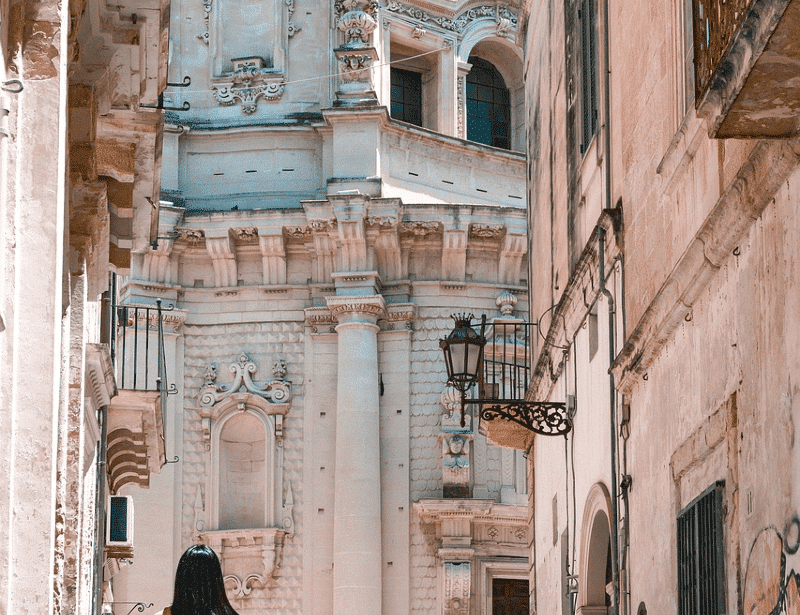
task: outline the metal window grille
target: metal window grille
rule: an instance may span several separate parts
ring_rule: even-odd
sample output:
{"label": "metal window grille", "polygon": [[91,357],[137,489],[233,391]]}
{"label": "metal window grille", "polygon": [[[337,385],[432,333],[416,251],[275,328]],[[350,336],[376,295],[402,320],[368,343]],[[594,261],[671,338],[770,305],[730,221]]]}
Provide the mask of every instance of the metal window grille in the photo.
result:
{"label": "metal window grille", "polygon": [[682,511],[677,518],[678,591],[679,615],[720,615],[725,613],[722,502],[723,482],[717,482]]}

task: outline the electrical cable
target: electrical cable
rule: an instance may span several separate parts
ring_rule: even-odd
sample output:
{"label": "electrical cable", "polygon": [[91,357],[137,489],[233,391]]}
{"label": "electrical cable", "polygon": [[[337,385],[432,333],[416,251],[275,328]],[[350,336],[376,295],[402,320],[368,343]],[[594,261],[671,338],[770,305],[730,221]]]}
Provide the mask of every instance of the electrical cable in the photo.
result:
{"label": "electrical cable", "polygon": [[[370,70],[400,63],[404,63],[418,58],[432,54],[441,52],[443,49],[435,49],[420,54],[399,60],[391,61],[367,67],[362,70]],[[294,80],[277,82],[284,86],[313,81],[336,78],[344,74],[343,72],[337,72],[326,75]],[[197,90],[181,90],[179,94],[193,94],[214,92],[214,89],[201,89]],[[167,91],[167,94],[172,93]]]}

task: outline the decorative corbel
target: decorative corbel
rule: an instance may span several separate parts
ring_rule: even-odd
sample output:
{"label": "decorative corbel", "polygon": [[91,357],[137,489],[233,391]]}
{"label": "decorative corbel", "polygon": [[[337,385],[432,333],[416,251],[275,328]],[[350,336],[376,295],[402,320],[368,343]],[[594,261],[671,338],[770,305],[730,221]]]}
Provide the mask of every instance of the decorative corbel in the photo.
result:
{"label": "decorative corbel", "polygon": [[212,237],[206,234],[206,248],[211,257],[214,270],[216,287],[228,287],[237,286],[238,280],[237,265],[235,252],[235,248],[229,234],[226,229],[224,236]]}
{"label": "decorative corbel", "polygon": [[283,234],[280,231],[275,234],[259,234],[259,244],[262,256],[263,276],[263,284],[268,285],[286,284],[286,257]]}
{"label": "decorative corbel", "polygon": [[445,229],[443,235],[442,264],[442,279],[450,281],[456,281],[463,282],[466,278],[466,263],[468,236],[468,230],[464,229]]}
{"label": "decorative corbel", "polygon": [[525,234],[508,232],[505,237],[501,249],[498,270],[498,283],[503,284],[517,285],[520,283],[522,260],[527,251],[527,237]]}

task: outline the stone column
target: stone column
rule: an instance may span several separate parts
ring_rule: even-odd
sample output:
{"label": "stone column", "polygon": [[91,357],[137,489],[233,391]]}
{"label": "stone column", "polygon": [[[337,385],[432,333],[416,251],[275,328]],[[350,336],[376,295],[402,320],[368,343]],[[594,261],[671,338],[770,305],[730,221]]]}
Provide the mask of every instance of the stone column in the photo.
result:
{"label": "stone column", "polygon": [[377,320],[385,311],[384,298],[379,295],[365,296],[337,296],[327,298],[328,307],[339,323],[336,328],[338,336],[338,372],[336,413],[336,451],[335,455],[333,615],[379,615],[382,609],[381,522],[379,404],[379,385],[377,339]]}

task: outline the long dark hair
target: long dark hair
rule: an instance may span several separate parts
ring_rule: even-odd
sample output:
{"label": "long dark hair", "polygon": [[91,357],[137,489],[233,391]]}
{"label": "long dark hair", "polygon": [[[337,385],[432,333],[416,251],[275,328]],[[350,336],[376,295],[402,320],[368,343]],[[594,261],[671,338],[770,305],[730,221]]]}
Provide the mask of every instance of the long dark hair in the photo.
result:
{"label": "long dark hair", "polygon": [[172,615],[238,615],[229,602],[225,591],[221,565],[215,552],[209,546],[197,544],[188,548],[182,556],[177,567],[175,581],[173,603],[171,609]]}

